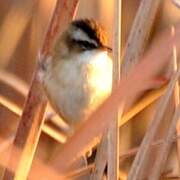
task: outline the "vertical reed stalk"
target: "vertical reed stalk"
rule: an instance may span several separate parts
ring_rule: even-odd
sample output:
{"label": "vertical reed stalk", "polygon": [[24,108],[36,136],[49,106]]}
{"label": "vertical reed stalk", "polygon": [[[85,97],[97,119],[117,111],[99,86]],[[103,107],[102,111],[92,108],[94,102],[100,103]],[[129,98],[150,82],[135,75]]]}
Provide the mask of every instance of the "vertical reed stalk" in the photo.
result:
{"label": "vertical reed stalk", "polygon": [[[113,120],[109,127],[108,135],[108,156],[107,160],[108,164],[108,180],[118,180],[119,178],[119,118],[121,118],[121,112],[118,112],[118,107],[116,111],[113,115]],[[122,11],[122,0],[115,0],[114,9],[114,25],[113,44],[113,89],[115,88],[120,80],[120,76],[121,48],[121,23],[122,19],[121,15]]]}
{"label": "vertical reed stalk", "polygon": [[[47,100],[41,87],[38,76],[38,66],[37,66],[34,73],[33,78],[27,99],[24,108],[23,112],[16,135],[8,164],[4,175],[3,180],[9,180],[14,179],[19,180],[26,179],[30,168],[37,145],[41,131],[42,126],[44,121],[44,113],[46,109]],[[78,0],[57,0],[56,6],[49,28],[47,33],[45,39],[43,46],[40,52],[40,58],[46,59],[51,49],[54,40],[57,35],[62,29],[62,27],[66,26],[68,22],[72,19],[78,2]],[[14,153],[16,148],[18,148],[18,153]]]}

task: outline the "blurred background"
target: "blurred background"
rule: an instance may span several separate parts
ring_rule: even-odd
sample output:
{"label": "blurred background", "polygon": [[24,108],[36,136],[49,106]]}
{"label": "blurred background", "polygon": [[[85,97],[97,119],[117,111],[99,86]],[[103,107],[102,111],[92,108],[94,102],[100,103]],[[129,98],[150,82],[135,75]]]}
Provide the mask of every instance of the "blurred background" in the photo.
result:
{"label": "blurred background", "polygon": [[[4,97],[22,108],[24,103],[27,90],[30,84],[38,53],[41,47],[45,33],[56,2],[56,0],[1,0],[0,3],[0,97],[3,101]],[[80,2],[76,18],[91,18],[95,19],[101,23],[107,31],[109,36],[109,45],[112,46],[113,22],[113,0],[109,1],[110,0],[80,0]],[[150,118],[153,113],[153,105],[135,117],[135,120],[122,127],[121,134],[121,144],[120,148],[122,153],[134,146],[139,144],[143,136]],[[0,104],[0,162],[5,160],[4,154],[7,150],[15,132],[18,124],[19,117]],[[153,38],[155,34],[172,25],[178,22],[180,17],[180,10],[172,4],[170,0],[164,0],[157,16],[151,38]],[[122,13],[122,54],[125,49],[125,45],[132,23],[141,0],[123,0]],[[56,148],[56,146],[60,146],[60,144],[46,133],[42,132],[39,144],[36,152],[36,156],[46,162],[50,159]],[[17,87],[12,87],[9,83],[13,80],[15,84],[15,79],[18,80]],[[127,161],[127,170],[129,166]]]}

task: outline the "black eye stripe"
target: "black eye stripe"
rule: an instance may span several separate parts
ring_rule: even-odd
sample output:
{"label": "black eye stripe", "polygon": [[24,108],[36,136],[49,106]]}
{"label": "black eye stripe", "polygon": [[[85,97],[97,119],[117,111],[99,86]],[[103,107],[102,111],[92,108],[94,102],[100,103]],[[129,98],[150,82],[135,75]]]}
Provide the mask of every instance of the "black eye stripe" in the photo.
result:
{"label": "black eye stripe", "polygon": [[94,21],[86,19],[87,20],[78,20],[73,22],[72,24],[76,27],[84,31],[89,37],[89,38],[94,40],[98,42],[99,44],[100,42],[97,36],[96,31],[92,26],[91,23],[93,24]]}
{"label": "black eye stripe", "polygon": [[98,48],[97,45],[96,45],[93,43],[87,41],[79,40],[74,40],[73,38],[72,42],[81,47],[84,49],[85,49],[89,50]]}

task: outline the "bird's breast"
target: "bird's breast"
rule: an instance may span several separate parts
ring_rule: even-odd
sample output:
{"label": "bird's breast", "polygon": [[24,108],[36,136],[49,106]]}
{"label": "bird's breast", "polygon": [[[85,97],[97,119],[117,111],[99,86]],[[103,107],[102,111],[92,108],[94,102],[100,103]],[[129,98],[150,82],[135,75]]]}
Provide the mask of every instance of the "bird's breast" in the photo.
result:
{"label": "bird's breast", "polygon": [[55,109],[67,122],[71,124],[75,124],[82,120],[87,118],[102,102],[106,97],[110,94],[112,85],[112,64],[111,59],[107,55],[105,51],[101,53],[96,53],[92,54],[84,53],[83,55],[69,59],[60,60],[55,66],[51,66],[47,72],[44,76],[44,86],[46,90],[48,96],[52,105]]}

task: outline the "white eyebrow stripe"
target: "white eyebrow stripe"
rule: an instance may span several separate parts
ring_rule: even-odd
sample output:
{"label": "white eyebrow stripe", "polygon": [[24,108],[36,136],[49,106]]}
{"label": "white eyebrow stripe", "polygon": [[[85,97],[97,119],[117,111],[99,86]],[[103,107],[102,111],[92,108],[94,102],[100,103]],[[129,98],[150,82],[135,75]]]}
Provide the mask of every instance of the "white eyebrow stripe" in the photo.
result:
{"label": "white eyebrow stripe", "polygon": [[73,39],[78,41],[78,40],[82,41],[86,41],[92,43],[97,47],[98,47],[98,45],[96,41],[92,39],[89,38],[89,37],[85,32],[78,28],[79,29],[75,29],[72,34],[72,37]]}

